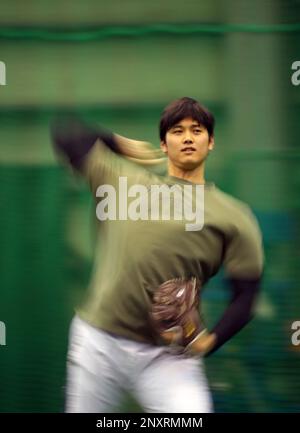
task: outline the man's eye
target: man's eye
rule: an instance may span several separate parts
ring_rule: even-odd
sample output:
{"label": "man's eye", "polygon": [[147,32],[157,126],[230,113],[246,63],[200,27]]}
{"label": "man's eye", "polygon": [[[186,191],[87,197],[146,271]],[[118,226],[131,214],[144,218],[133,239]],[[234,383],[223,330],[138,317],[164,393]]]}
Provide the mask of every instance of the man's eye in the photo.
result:
{"label": "man's eye", "polygon": [[174,130],[173,132],[176,134],[181,133],[181,130]]}
{"label": "man's eye", "polygon": [[194,133],[198,134],[201,133],[201,129],[194,129]]}

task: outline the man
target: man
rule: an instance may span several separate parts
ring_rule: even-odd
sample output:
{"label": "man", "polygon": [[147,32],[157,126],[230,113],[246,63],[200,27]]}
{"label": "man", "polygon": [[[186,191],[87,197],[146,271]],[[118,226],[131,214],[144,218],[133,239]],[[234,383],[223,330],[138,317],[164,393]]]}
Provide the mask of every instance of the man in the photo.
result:
{"label": "man", "polygon": [[[69,347],[66,412],[106,412],[117,410],[124,389],[132,393],[146,412],[211,412],[213,408],[203,366],[203,356],[213,352],[239,331],[250,319],[261,279],[263,258],[260,232],[255,219],[246,205],[222,192],[215,185],[205,182],[205,160],[214,147],[214,119],[212,114],[194,99],[185,97],[171,103],[162,114],[160,124],[161,151],[167,156],[168,175],[158,175],[156,168],[161,161],[159,153],[143,142],[136,142],[85,124],[76,120],[58,122],[52,129],[55,146],[88,181],[96,201],[99,224],[99,237],[93,274],[86,302],[79,308],[71,326]],[[220,320],[212,330],[207,331],[198,312],[199,290],[223,265],[231,283],[232,299]],[[196,188],[204,193],[204,209],[202,206],[204,224],[187,231],[186,221],[178,218],[178,211],[183,202],[175,203],[175,191],[181,191],[188,186],[192,188],[190,199],[194,205],[197,198]],[[154,185],[173,188],[176,218],[148,218],[153,207],[164,204],[159,196],[137,206],[133,191],[150,191]],[[127,197],[117,195],[120,191],[120,179],[133,189]]]}

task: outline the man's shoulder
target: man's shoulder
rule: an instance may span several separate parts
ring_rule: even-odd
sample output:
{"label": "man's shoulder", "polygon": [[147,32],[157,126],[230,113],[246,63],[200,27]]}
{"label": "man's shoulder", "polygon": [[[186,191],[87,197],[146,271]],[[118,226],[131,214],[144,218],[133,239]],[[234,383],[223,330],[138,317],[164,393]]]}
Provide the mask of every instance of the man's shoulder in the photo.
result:
{"label": "man's shoulder", "polygon": [[223,206],[235,212],[247,212],[251,211],[250,206],[245,202],[222,190],[219,187],[215,186],[211,189],[213,198],[222,206]]}
{"label": "man's shoulder", "polygon": [[252,210],[250,206],[245,202],[239,199],[215,186],[214,187],[211,195],[215,206],[219,209],[223,216],[235,225],[252,224],[252,223],[256,224],[256,219]]}

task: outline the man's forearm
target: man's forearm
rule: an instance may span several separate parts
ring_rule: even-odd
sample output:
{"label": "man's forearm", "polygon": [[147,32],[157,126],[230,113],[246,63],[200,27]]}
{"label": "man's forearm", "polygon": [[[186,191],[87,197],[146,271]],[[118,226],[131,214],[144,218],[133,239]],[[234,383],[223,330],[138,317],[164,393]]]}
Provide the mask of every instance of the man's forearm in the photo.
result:
{"label": "man's forearm", "polygon": [[121,153],[119,146],[112,133],[96,126],[87,123],[73,115],[71,116],[64,116],[51,123],[51,132],[52,138],[56,151],[63,154],[69,161],[69,162],[75,169],[80,170],[83,162],[85,158],[99,138],[107,146],[116,153]]}
{"label": "man's forearm", "polygon": [[113,133],[96,125],[89,124],[74,116],[65,116],[54,121],[51,126],[51,133],[55,148],[59,153],[63,153],[70,163],[75,169],[80,170],[83,162],[85,158],[97,141],[99,139],[114,152],[120,154],[137,163],[146,166],[164,163],[164,159],[161,151],[157,149],[153,149],[150,143],[142,141],[133,140]]}
{"label": "man's forearm", "polygon": [[225,311],[222,317],[214,328],[199,338],[194,344],[192,350],[196,353],[201,353],[204,355],[208,355],[214,352],[243,328],[252,318],[253,307],[259,290],[260,279],[230,279],[233,294],[231,302]]}
{"label": "man's forearm", "polygon": [[208,353],[209,355],[215,351],[236,334],[251,320],[253,313],[253,309],[259,290],[261,278],[256,278],[254,279],[231,279],[230,282],[233,294],[231,302],[225,311],[221,319],[212,330],[211,332],[216,335],[216,338],[214,346]]}

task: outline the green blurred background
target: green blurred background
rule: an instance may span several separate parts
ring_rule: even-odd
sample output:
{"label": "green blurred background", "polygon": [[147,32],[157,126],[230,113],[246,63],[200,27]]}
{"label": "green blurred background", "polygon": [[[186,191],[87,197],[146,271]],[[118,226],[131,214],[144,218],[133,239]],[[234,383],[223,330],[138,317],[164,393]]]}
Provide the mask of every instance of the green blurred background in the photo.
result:
{"label": "green blurred background", "polygon": [[[0,236],[1,250],[0,273],[0,320],[6,325],[6,345],[0,345],[0,412],[57,412],[63,410],[63,399],[68,329],[75,304],[80,301],[88,284],[93,254],[92,202],[86,185],[59,166],[52,152],[49,134],[49,122],[53,115],[75,107],[84,115],[123,135],[159,144],[157,127],[161,110],[171,99],[190,95],[207,105],[216,115],[216,148],[207,165],[207,177],[224,190],[249,203],[257,216],[263,231],[266,256],[266,267],[262,293],[258,304],[256,317],[247,328],[205,362],[217,412],[300,412],[300,351],[291,345],[291,322],[300,319],[299,223],[300,151],[298,139],[300,132],[300,87],[292,84],[292,63],[300,58],[300,0],[281,1],[153,0],[50,0],[1,0],[0,27],[0,60],[6,64],[6,86],[0,86]],[[207,320],[211,325],[218,319],[228,300],[228,289],[219,275],[210,282],[205,293],[204,307]],[[123,410],[141,411],[136,402],[127,397]]]}

